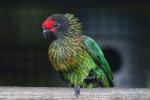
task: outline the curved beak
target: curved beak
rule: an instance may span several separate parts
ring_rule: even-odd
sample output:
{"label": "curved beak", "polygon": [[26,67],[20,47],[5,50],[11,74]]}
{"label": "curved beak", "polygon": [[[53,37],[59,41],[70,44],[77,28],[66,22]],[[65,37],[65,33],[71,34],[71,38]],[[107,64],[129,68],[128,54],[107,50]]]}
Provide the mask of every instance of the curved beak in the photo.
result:
{"label": "curved beak", "polygon": [[50,34],[49,30],[44,29],[43,32],[44,39],[45,38],[47,38],[48,34]]}
{"label": "curved beak", "polygon": [[50,30],[44,29],[43,30],[43,34],[44,38],[52,41],[55,40],[55,36],[54,35]]}

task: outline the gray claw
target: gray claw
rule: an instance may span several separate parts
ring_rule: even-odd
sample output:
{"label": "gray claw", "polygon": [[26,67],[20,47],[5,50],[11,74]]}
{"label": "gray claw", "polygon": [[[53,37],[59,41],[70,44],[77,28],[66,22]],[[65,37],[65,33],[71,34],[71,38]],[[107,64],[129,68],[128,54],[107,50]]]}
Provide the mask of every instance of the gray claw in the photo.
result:
{"label": "gray claw", "polygon": [[77,96],[80,94],[80,86],[79,85],[75,85],[74,88],[76,97]]}

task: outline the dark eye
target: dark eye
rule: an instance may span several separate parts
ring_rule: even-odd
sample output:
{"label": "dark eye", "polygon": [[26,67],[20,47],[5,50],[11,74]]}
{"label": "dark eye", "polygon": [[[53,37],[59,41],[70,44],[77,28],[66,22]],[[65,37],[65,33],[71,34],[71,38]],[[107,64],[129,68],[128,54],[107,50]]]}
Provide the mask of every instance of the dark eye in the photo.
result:
{"label": "dark eye", "polygon": [[56,28],[58,28],[60,25],[57,23],[55,23],[54,26]]}

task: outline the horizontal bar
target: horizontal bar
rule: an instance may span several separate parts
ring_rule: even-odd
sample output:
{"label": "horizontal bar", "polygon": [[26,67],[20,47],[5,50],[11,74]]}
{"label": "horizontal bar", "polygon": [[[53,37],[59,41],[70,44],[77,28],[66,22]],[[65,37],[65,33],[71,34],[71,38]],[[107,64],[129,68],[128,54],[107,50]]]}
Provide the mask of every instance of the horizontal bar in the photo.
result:
{"label": "horizontal bar", "polygon": [[85,89],[81,89],[81,92],[79,96],[76,96],[74,93],[74,89],[72,88],[56,87],[58,88],[46,87],[7,87],[2,87],[1,85],[0,90],[0,100],[4,100],[2,99],[9,100],[17,99],[20,100],[43,100],[41,99],[46,100],[82,100],[150,100],[150,89],[146,88],[99,88]]}

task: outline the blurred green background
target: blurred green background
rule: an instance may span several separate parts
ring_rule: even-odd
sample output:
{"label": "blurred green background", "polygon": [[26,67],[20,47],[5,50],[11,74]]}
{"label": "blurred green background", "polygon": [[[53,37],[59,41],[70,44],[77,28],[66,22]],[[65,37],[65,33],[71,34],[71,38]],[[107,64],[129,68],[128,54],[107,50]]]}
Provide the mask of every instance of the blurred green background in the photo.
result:
{"label": "blurred green background", "polygon": [[78,0],[74,1],[66,0],[54,0],[56,1],[49,0],[45,1],[39,0],[22,1],[17,0],[13,1],[2,1],[0,5],[0,70],[0,85],[8,86],[68,86],[65,82],[61,80],[58,74],[53,69],[50,64],[48,60],[47,53],[49,42],[45,40],[42,36],[42,30],[41,25],[45,18],[55,13],[72,13],[79,18],[82,23],[84,32],[88,35],[94,38],[100,45],[104,52],[104,53],[110,64],[114,74],[114,80],[117,87],[150,87],[150,47],[150,7],[148,4],[146,5],[138,1],[125,1],[125,2],[106,0],[100,0],[84,1]]}

